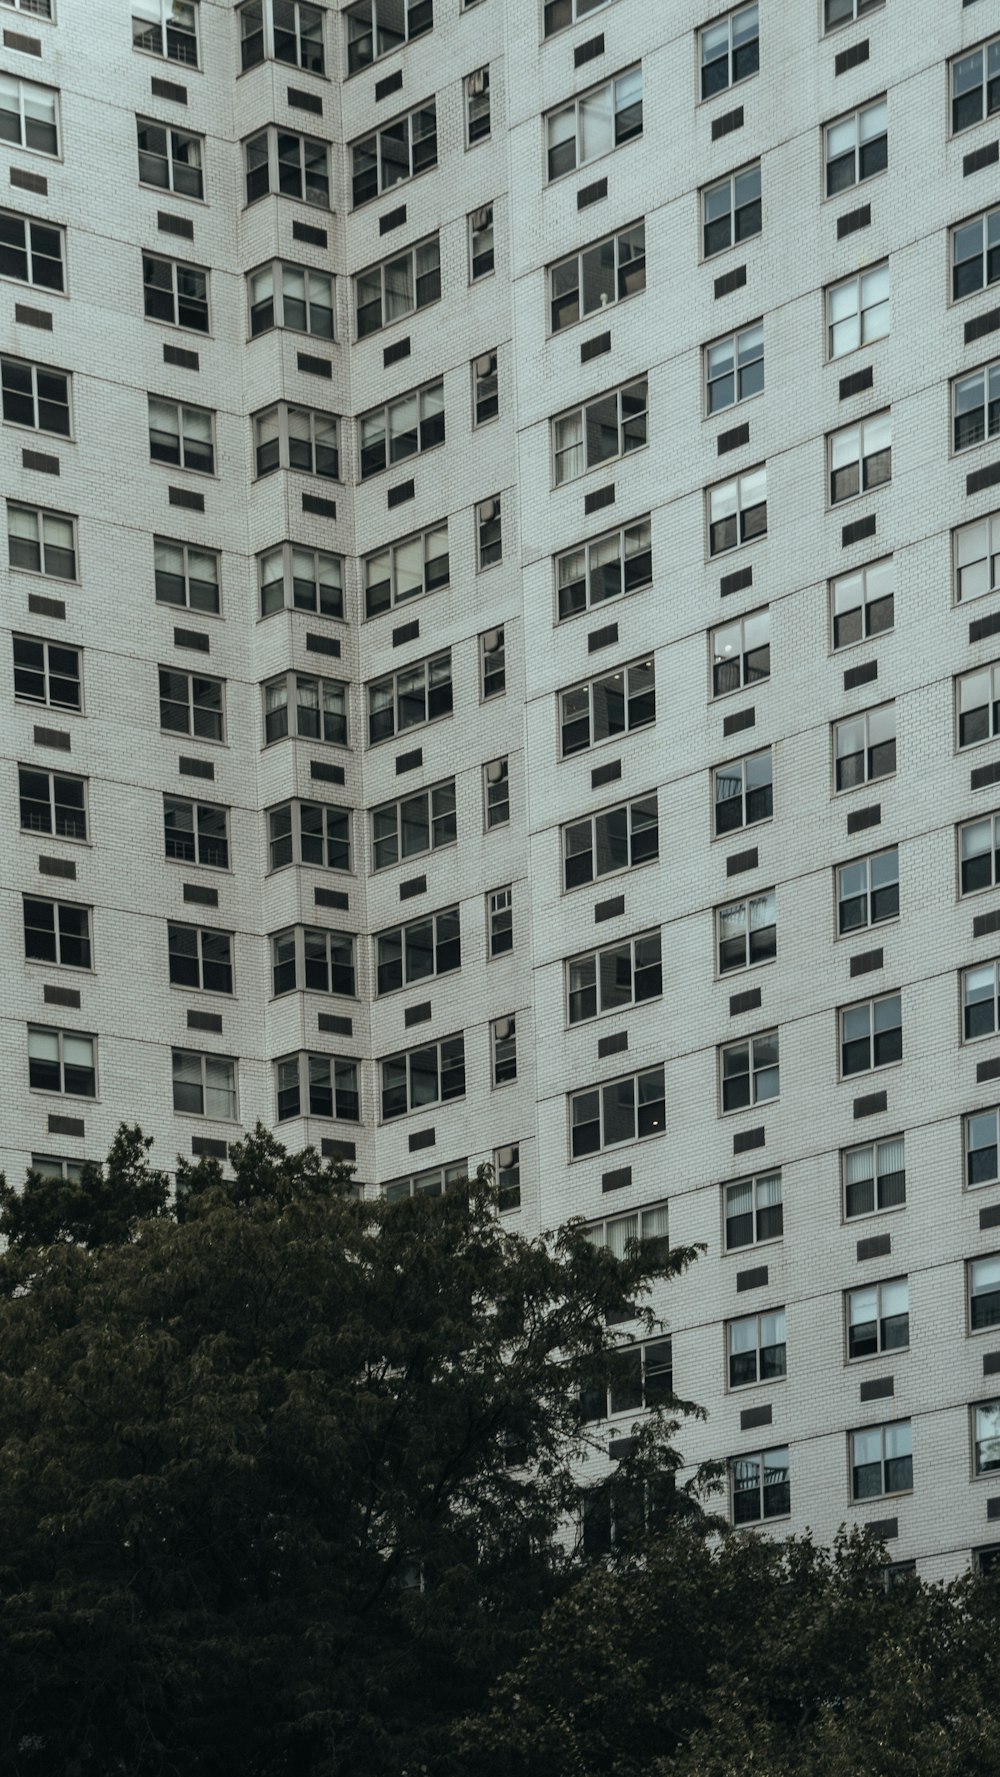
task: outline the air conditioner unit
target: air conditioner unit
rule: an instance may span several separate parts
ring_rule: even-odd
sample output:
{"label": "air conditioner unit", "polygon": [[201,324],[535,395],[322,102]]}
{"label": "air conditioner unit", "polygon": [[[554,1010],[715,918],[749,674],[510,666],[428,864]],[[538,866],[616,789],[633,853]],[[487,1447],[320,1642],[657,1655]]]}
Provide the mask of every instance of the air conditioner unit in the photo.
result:
{"label": "air conditioner unit", "polygon": [[478,232],[484,230],[492,221],[492,205],[482,207],[472,212],[471,221],[473,229]]}
{"label": "air conditioner unit", "polygon": [[488,654],[494,654],[500,647],[502,638],[500,629],[492,629],[484,634],[483,641],[483,651]]}
{"label": "air conditioner unit", "polygon": [[498,502],[494,499],[483,501],[479,509],[481,522],[491,522],[497,515]]}
{"label": "air conditioner unit", "polygon": [[502,1018],[496,1021],[494,1028],[497,1040],[502,1041],[507,1039],[512,1034],[512,1020],[509,1018]]}
{"label": "air conditioner unit", "polygon": [[492,784],[496,784],[501,782],[503,777],[503,763],[500,761],[493,761],[487,765],[486,770],[487,781]]}
{"label": "air conditioner unit", "polygon": [[485,90],[488,73],[488,68],[484,67],[469,74],[467,82],[470,95],[481,95]]}
{"label": "air conditioner unit", "polygon": [[494,354],[488,353],[476,358],[475,365],[476,374],[480,377],[485,377],[490,374],[494,367]]}
{"label": "air conditioner unit", "polygon": [[499,1167],[505,1170],[511,1167],[514,1163],[515,1153],[514,1148],[509,1145],[498,1150],[497,1156]]}

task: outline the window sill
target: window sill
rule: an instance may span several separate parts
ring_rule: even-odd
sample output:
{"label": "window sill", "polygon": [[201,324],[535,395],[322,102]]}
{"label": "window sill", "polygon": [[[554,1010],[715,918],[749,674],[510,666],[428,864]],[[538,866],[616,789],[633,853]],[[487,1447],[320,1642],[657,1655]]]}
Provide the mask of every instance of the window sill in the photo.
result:
{"label": "window sill", "polygon": [[[546,340],[558,340],[589,322],[598,323],[603,317],[618,311],[645,294],[648,286],[644,285],[642,289],[635,291],[624,297],[617,298],[592,310],[557,329],[546,326]],[[616,236],[628,232],[629,224],[615,231]]]}
{"label": "window sill", "polygon": [[696,103],[696,112],[714,103],[718,100],[722,100],[735,91],[742,91],[748,87],[752,81],[759,78],[759,68],[752,73],[730,82],[724,87],[709,95],[699,97]]}
{"label": "window sill", "polygon": [[893,1071],[902,1067],[904,1058],[894,1061],[846,1075],[841,1073],[838,1083],[850,1087],[869,1080],[874,1076],[881,1077]]}
{"label": "window sill", "polygon": [[[642,142],[644,138],[644,129],[620,143],[616,143],[602,153],[588,160],[580,162],[563,172],[551,177],[545,176],[541,192],[545,193],[565,183],[576,175],[581,173],[589,176],[593,169],[634,144]],[[621,70],[599,83],[601,86],[610,85],[624,74],[636,69],[641,70],[641,61]]]}
{"label": "window sill", "polygon": [[771,1098],[744,1105],[730,1109],[720,1108],[718,1112],[719,1119],[752,1114],[756,1116],[764,1114],[768,1107],[780,1103],[780,1093]]}
{"label": "window sill", "polygon": [[643,444],[635,449],[606,458],[599,463],[588,466],[578,474],[561,481],[551,480],[550,485],[550,492],[556,494],[566,489],[578,487],[580,483],[590,477],[599,473],[615,472],[615,466],[634,459],[642,455],[650,449],[648,438]]}
{"label": "window sill", "polygon": [[858,792],[871,792],[879,786],[893,782],[898,775],[896,771],[878,776],[869,778],[860,783],[841,788],[833,787],[832,796],[835,802]]}
{"label": "window sill", "polygon": [[146,190],[156,194],[160,201],[171,200],[194,204],[206,209],[210,208],[208,199],[204,197],[198,197],[193,194],[178,192],[168,187],[154,185],[138,180],[139,190]]}
{"label": "window sill", "polygon": [[592,1150],[585,1154],[568,1156],[569,1165],[581,1164],[587,1161],[603,1161],[604,1155],[620,1155],[636,1145],[642,1145],[665,1136],[667,1132],[665,1118],[664,1126],[649,1135],[633,1137],[626,1141]]}

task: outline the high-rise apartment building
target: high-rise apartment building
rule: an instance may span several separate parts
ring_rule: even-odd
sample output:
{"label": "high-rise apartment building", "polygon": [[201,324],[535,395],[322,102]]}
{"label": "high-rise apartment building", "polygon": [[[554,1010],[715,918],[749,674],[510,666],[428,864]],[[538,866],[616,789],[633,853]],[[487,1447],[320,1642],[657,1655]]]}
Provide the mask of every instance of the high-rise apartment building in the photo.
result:
{"label": "high-rise apartment building", "polygon": [[1000,460],[1000,38],[994,0],[762,0],[720,12],[701,0],[87,0],[2,0],[0,239],[5,630],[2,1158],[8,1177],[101,1156],[121,1119],[142,1121],[158,1156],[216,1154],[259,1117],[288,1143],[355,1159],[360,1180],[391,1193],[438,1189],[485,1159],[497,1165],[507,1213],[529,1232],[579,1214],[614,1248],[637,1232],[707,1249],[668,1297],[672,1338],[635,1347],[601,1413],[615,1437],[670,1383],[709,1412],[681,1436],[688,1460],[723,1459],[735,1521],[832,1536],[841,1522],[875,1524],[893,1560],[941,1576],[1000,1549]]}

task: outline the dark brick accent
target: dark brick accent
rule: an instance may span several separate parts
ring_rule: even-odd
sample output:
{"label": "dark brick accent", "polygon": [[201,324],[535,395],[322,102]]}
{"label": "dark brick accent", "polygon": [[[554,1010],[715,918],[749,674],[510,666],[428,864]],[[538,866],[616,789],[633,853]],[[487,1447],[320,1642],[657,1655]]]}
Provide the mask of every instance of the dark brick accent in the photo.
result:
{"label": "dark brick accent", "polygon": [[297,356],[297,367],[300,372],[328,379],[332,379],[332,361],[320,358],[310,354],[299,352]]}
{"label": "dark brick accent", "polygon": [[416,748],[397,756],[395,762],[395,770],[397,776],[417,768],[423,764],[422,748]]}
{"label": "dark brick accent", "polygon": [[375,82],[374,92],[375,100],[379,101],[402,88],[403,84],[403,73],[401,68]]}
{"label": "dark brick accent", "polygon": [[765,1128],[761,1126],[735,1134],[733,1140],[733,1153],[737,1154],[765,1146]]}
{"label": "dark brick accent", "polygon": [[1000,142],[995,141],[967,154],[963,158],[963,176],[968,176],[990,165],[996,164],[1000,158]]}
{"label": "dark brick accent", "polygon": [[772,1405],[768,1403],[755,1407],[742,1409],[740,1415],[740,1430],[744,1431],[772,1424]]}
{"label": "dark brick accent", "polygon": [[883,950],[878,948],[852,956],[849,971],[851,978],[881,969],[883,965]]}
{"label": "dark brick accent", "polygon": [[16,31],[4,29],[3,34],[3,40],[4,46],[12,50],[38,57],[42,56],[42,46],[40,40]]}
{"label": "dark brick accent", "polygon": [[711,128],[711,139],[715,141],[742,127],[744,122],[744,110],[742,106],[719,116],[713,120]]}
{"label": "dark brick accent", "polygon": [[628,1035],[627,1030],[598,1039],[598,1059],[602,1059],[610,1055],[626,1051],[628,1047]]}
{"label": "dark brick accent", "polygon": [[848,836],[881,824],[881,808],[878,803],[867,807],[855,810],[848,814],[847,825]]}
{"label": "dark brick accent", "polygon": [[10,183],[16,187],[34,192],[40,195],[47,195],[48,187],[47,179],[41,175],[29,172],[19,168],[10,167]]}
{"label": "dark brick accent", "polygon": [[382,215],[379,222],[379,233],[383,236],[406,223],[407,217],[406,205],[404,204],[396,207]]}
{"label": "dark brick accent", "polygon": [[973,922],[973,935],[974,939],[1000,930],[1000,909],[986,914],[975,916]]}
{"label": "dark brick accent", "polygon": [[347,892],[317,887],[314,890],[314,902],[317,907],[323,907],[345,911],[349,911],[349,896]]}
{"label": "dark brick accent", "polygon": [[200,362],[198,353],[165,343],[163,347],[163,359],[165,363],[197,372],[200,368]]}
{"label": "dark brick accent", "polygon": [[189,1008],[187,1012],[187,1028],[221,1035],[223,1030],[223,1020],[220,1014]]}
{"label": "dark brick accent", "polygon": [[579,67],[603,54],[605,49],[605,39],[602,33],[577,45],[574,50],[574,67]]}
{"label": "dark brick accent", "polygon": [[411,341],[409,336],[405,336],[387,346],[383,349],[383,366],[387,367],[410,356],[411,350]]}
{"label": "dark brick accent", "polygon": [[870,1520],[864,1527],[864,1534],[873,1539],[883,1541],[895,1539],[898,1535],[898,1517],[889,1517],[887,1518]]}
{"label": "dark brick accent", "polygon": [[1000,1078],[1000,1057],[978,1062],[976,1070],[976,1079],[978,1083]]}
{"label": "dark brick accent", "polygon": [[735,449],[749,444],[750,438],[749,421],[721,433],[717,437],[717,454],[721,456]]}
{"label": "dark brick accent", "polygon": [[409,899],[426,892],[427,884],[426,874],[401,882],[399,886],[399,897],[401,901]]}
{"label": "dark brick accent", "polygon": [[611,918],[617,917],[625,912],[625,898],[622,894],[595,904],[594,913],[595,923],[601,923]]}
{"label": "dark brick accent", "polygon": [[179,774],[214,781],[215,773],[214,763],[187,756],[179,756]]}
{"label": "dark brick accent", "polygon": [[436,1138],[434,1128],[416,1132],[410,1135],[408,1144],[410,1152],[418,1151],[433,1146]]}
{"label": "dark brick accent", "polygon": [[611,332],[607,330],[586,341],[581,345],[580,354],[581,364],[611,351]]}
{"label": "dark brick accent", "polygon": [[219,892],[217,888],[184,882],[182,886],[182,898],[185,903],[214,907],[219,907]]}
{"label": "dark brick accent", "polygon": [[720,583],[720,596],[725,597],[751,586],[753,577],[752,565],[745,567],[722,576]]}
{"label": "dark brick accent", "polygon": [[738,1293],[766,1286],[769,1280],[769,1273],[767,1264],[739,1271],[736,1275],[736,1287]]}
{"label": "dark brick accent", "polygon": [[993,1227],[1000,1226],[1000,1205],[994,1205],[981,1209],[979,1219],[980,1230],[985,1231]]}
{"label": "dark brick accent", "polygon": [[597,789],[606,784],[620,779],[622,774],[622,767],[621,760],[615,760],[592,770],[591,775],[591,789]]}
{"label": "dark brick accent", "polygon": [[871,514],[842,527],[842,546],[846,547],[875,534],[876,530],[876,514]]}
{"label": "dark brick accent", "polygon": [[893,1376],[889,1376],[860,1382],[860,1401],[864,1402],[877,1399],[894,1397],[894,1380]]}
{"label": "dark brick accent", "polygon": [[206,653],[210,652],[210,636],[205,632],[194,631],[184,628],[174,627],[174,647],[188,649]]}
{"label": "dark brick accent", "polygon": [[729,1010],[730,1016],[738,1015],[759,1008],[762,999],[760,987],[730,995]]}
{"label": "dark brick accent", "polygon": [[718,299],[746,285],[747,279],[747,269],[745,264],[734,268],[730,271],[717,277],[714,282],[714,298]]}
{"label": "dark brick accent", "polygon": [[835,77],[869,60],[870,53],[870,43],[868,39],[863,39],[837,54],[835,60]]}
{"label": "dark brick accent", "polygon": [[973,769],[970,776],[970,786],[972,790],[976,790],[1000,782],[1000,762],[990,764]]}
{"label": "dark brick accent", "polygon": [[857,1240],[856,1256],[858,1261],[865,1261],[873,1258],[886,1256],[891,1253],[891,1236],[887,1233],[876,1235]]}
{"label": "dark brick accent", "polygon": [[725,737],[755,727],[755,709],[752,707],[745,710],[733,713],[724,717],[723,728],[723,733]]}
{"label": "dark brick accent", "polygon": [[338,638],[313,632],[307,632],[305,640],[306,650],[312,652],[331,657],[341,657],[341,643]]}
{"label": "dark brick accent", "polygon": [[75,1009],[81,1009],[81,995],[79,990],[72,989],[46,983],[43,988],[43,1003],[52,1004]]}
{"label": "dark brick accent", "polygon": [[15,303],[15,321],[21,325],[30,326],[41,330],[52,331],[53,327],[53,318],[51,313],[20,303]]}
{"label": "dark brick accent", "polygon": [[964,342],[967,344],[991,333],[1000,330],[1000,307],[996,307],[966,322],[964,329]]}
{"label": "dark brick accent", "polygon": [[876,680],[878,675],[878,664],[876,659],[845,670],[844,677],[844,690],[849,690]]}
{"label": "dark brick accent", "polygon": [[994,1352],[984,1353],[983,1360],[983,1375],[1000,1373],[1000,1350]]}
{"label": "dark brick accent", "polygon": [[327,761],[315,760],[310,763],[310,777],[315,781],[320,781],[342,786],[346,783],[345,768]]}
{"label": "dark brick accent", "polygon": [[289,86],[287,90],[287,102],[290,107],[302,110],[322,117],[323,111],[323,104],[321,96],[295,87]]}
{"label": "dark brick accent", "polygon": [[324,1034],[333,1034],[348,1037],[353,1037],[353,1019],[345,1016],[319,1013],[317,1023],[317,1029]]}
{"label": "dark brick accent", "polygon": [[588,652],[593,653],[617,642],[619,634],[617,622],[604,626],[590,633],[588,637]]}
{"label": "dark brick accent", "polygon": [[607,176],[602,178],[581,188],[577,194],[577,207],[579,211],[607,197],[608,185]]}
{"label": "dark brick accent", "polygon": [[33,732],[33,737],[35,745],[44,746],[66,752],[71,751],[71,738],[69,732],[57,730],[43,726],[35,725]]}
{"label": "dark brick accent", "polygon": [[84,1119],[53,1113],[49,1113],[47,1121],[48,1133],[83,1137],[85,1133]]}
{"label": "dark brick accent", "polygon": [[726,871],[727,877],[742,873],[747,870],[757,867],[759,860],[758,847],[753,847],[729,856],[726,861]]}
{"label": "dark brick accent", "polygon": [[303,513],[319,516],[335,520],[337,516],[336,500],[303,492],[301,506]]}
{"label": "dark brick accent", "polygon": [[323,1158],[341,1159],[348,1161],[356,1160],[356,1143],[342,1139],[332,1138],[322,1138],[321,1145],[321,1154]]}
{"label": "dark brick accent", "polygon": [[388,490],[387,499],[387,506],[390,510],[413,499],[415,495],[415,484],[413,479],[411,478]]}
{"label": "dark brick accent", "polygon": [[157,226],[159,231],[186,239],[194,239],[194,224],[192,219],[161,211],[157,211]]}
{"label": "dark brick accent", "polygon": [[856,1098],[853,1103],[853,1116],[855,1120],[863,1119],[871,1115],[887,1110],[887,1092],[883,1090]]}
{"label": "dark brick accent", "polygon": [[969,627],[969,640],[971,644],[1000,632],[1000,612],[995,612],[988,616],[971,621]]}
{"label": "dark brick accent", "polygon": [[430,1001],[426,1001],[407,1008],[404,1013],[404,1027],[408,1028],[430,1020],[432,1016],[432,1005]]}
{"label": "dark brick accent", "polygon": [[61,467],[59,458],[48,453],[43,453],[27,448],[22,448],[22,467],[36,472],[59,476],[61,472]]}
{"label": "dark brick accent", "polygon": [[636,1438],[627,1436],[609,1440],[608,1447],[608,1455],[611,1460],[621,1460],[631,1454],[636,1445]]}
{"label": "dark brick accent", "polygon": [[966,481],[966,491],[968,496],[1000,483],[1000,461],[968,474]]}
{"label": "dark brick accent", "polygon": [[201,512],[205,511],[205,499],[202,493],[191,490],[170,486],[168,490],[168,503],[172,506]]}
{"label": "dark brick accent", "polygon": [[603,1173],[601,1181],[602,1192],[608,1192],[631,1186],[632,1178],[632,1167],[628,1165]]}
{"label": "dark brick accent", "polygon": [[873,387],[873,366],[868,367],[851,374],[840,379],[839,386],[839,399],[843,400]]}
{"label": "dark brick accent", "polygon": [[327,230],[297,220],[292,223],[292,238],[301,242],[325,249],[328,244]]}
{"label": "dark brick accent", "polygon": [[419,638],[420,628],[418,619],[414,619],[393,629],[391,640],[394,647]]}
{"label": "dark brick accent", "polygon": [[41,854],[38,861],[38,867],[40,874],[67,880],[76,880],[77,868],[75,861],[48,857]]}
{"label": "dark brick accent", "polygon": [[38,594],[28,593],[28,608],[31,613],[55,619],[65,619],[67,607],[65,601],[51,598]]}
{"label": "dark brick accent", "polygon": [[192,1138],[191,1147],[192,1155],[196,1157],[208,1157],[226,1160],[228,1148],[226,1141],[215,1138],[196,1136]]}
{"label": "dark brick accent", "polygon": [[154,96],[184,105],[188,104],[188,89],[183,85],[154,75],[151,79],[151,91]]}
{"label": "dark brick accent", "polygon": [[871,221],[871,207],[869,203],[839,217],[837,224],[837,238],[842,239],[870,225]]}
{"label": "dark brick accent", "polygon": [[584,514],[588,515],[614,503],[615,499],[615,487],[613,483],[585,494],[584,505]]}

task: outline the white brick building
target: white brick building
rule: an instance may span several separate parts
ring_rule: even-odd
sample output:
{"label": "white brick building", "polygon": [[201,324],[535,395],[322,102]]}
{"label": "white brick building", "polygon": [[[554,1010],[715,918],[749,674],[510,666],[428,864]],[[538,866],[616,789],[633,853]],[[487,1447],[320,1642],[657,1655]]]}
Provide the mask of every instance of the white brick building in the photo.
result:
{"label": "white brick building", "polygon": [[[682,1439],[686,1457],[730,1461],[730,1511],[781,1530],[876,1521],[893,1558],[944,1576],[1000,1537],[1000,603],[1000,306],[1000,12],[994,0],[760,0],[717,15],[703,0],[354,0],[348,5],[279,0],[0,0],[0,229],[6,686],[2,1160],[7,1172],[103,1155],[121,1118],[141,1120],[159,1156],[216,1152],[259,1116],[288,1143],[348,1154],[371,1186],[425,1187],[490,1158],[527,1231],[582,1214],[615,1242],[640,1227],[707,1250],[669,1296],[675,1386],[710,1410]],[[610,1405],[613,1436],[657,1390],[653,1359]]]}

